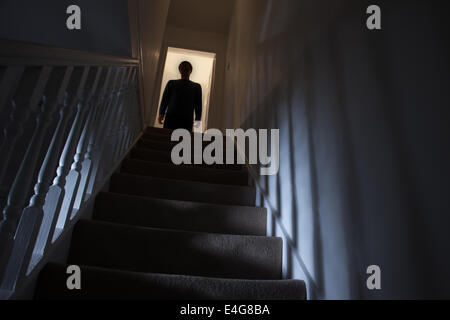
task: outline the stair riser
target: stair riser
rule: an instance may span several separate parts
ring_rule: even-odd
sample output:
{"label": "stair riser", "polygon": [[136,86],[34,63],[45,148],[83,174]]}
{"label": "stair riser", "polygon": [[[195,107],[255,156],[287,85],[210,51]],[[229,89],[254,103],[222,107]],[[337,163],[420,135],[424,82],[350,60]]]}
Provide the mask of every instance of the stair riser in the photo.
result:
{"label": "stair riser", "polygon": [[[131,153],[131,159],[137,159],[149,161],[169,164],[173,164],[171,157],[171,152],[167,151],[156,151],[148,149],[142,148],[134,148]],[[191,161],[191,165],[181,165],[186,166],[191,167],[189,166],[204,168],[226,170],[234,170],[239,171],[244,169],[243,165],[236,164],[228,165],[224,164],[220,164],[208,165],[204,163],[199,165],[194,164],[194,160],[192,156]]]}
{"label": "stair riser", "polygon": [[[177,146],[180,142],[164,141],[150,140],[146,139],[142,139],[138,141],[138,146],[142,148],[146,148],[148,149],[160,151],[171,152],[175,146]],[[206,147],[210,145],[212,143],[210,142],[203,142],[202,147],[202,151],[204,151]],[[226,156],[225,144],[223,144],[224,149],[222,150],[224,157]],[[191,153],[193,153],[194,149],[194,144],[192,140],[191,149]],[[236,149],[234,152],[236,157]]]}
{"label": "stair riser", "polygon": [[[145,139],[157,141],[166,142],[170,142],[171,140],[171,133],[151,133],[145,132],[142,138]],[[226,140],[227,142],[227,139],[232,139],[225,136],[223,136],[223,138],[224,144]],[[193,142],[194,138],[192,134],[191,137],[191,138]]]}
{"label": "stair riser", "polygon": [[172,165],[166,165],[130,159],[123,161],[121,172],[125,173],[162,178],[184,180],[196,181],[210,183],[220,184],[239,185],[244,186],[248,185],[249,180],[248,175],[246,172],[216,170],[191,167],[183,167]]}
{"label": "stair riser", "polygon": [[151,134],[166,135],[170,136],[173,132],[174,131],[170,129],[158,128],[150,127],[145,130],[145,134]]}

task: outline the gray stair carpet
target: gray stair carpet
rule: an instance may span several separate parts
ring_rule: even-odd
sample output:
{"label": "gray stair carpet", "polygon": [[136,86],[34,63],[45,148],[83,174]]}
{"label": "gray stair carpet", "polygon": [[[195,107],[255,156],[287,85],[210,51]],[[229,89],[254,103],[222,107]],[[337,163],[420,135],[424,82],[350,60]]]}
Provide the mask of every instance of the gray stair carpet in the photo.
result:
{"label": "gray stair carpet", "polygon": [[[169,164],[171,164],[171,152],[167,150],[166,151],[160,150],[156,150],[148,149],[144,147],[135,147],[131,152],[131,157],[134,159],[145,160],[145,161]],[[201,164],[195,164],[192,155],[190,164],[184,164],[180,166],[195,167],[200,167],[213,169],[232,170],[243,170],[244,166],[239,164],[227,164],[229,165],[221,164],[215,164],[211,165]]]}
{"label": "gray stair carpet", "polygon": [[111,299],[116,300],[131,299],[140,300],[144,299],[155,300],[280,300],[306,300],[306,293],[305,282],[298,280],[247,280],[214,278],[180,275],[175,275],[144,273],[139,273],[86,266],[81,267],[82,278],[81,283],[82,290],[68,290],[65,285],[67,277],[65,265],[48,264],[41,273],[40,282],[47,284],[38,286],[36,296],[42,299],[60,300],[77,299]]}
{"label": "gray stair carpet", "polygon": [[187,180],[220,184],[241,185],[243,186],[248,185],[249,180],[247,172],[243,171],[215,169],[211,169],[204,167],[196,167],[176,166],[171,164],[167,164],[134,159],[125,159],[122,165],[122,172],[131,174],[182,180]]}
{"label": "gray stair carpet", "polygon": [[[47,264],[40,273],[35,292],[35,299],[131,299],[172,300],[306,300],[306,287],[302,280],[282,280],[282,260],[283,244],[281,238],[266,236],[267,224],[267,210],[255,206],[256,190],[249,183],[248,173],[242,165],[187,165],[175,166],[170,159],[171,142],[170,135],[172,131],[164,129],[148,128],[127,159],[123,161],[120,171],[112,176],[109,191],[100,193],[96,198],[92,220],[80,220],[73,230],[69,253],[66,264]],[[82,290],[69,290],[66,285],[67,277],[66,268],[70,265],[77,265],[81,268]]]}
{"label": "gray stair carpet", "polygon": [[98,195],[95,205],[94,216],[95,220],[136,226],[204,232],[228,234],[265,236],[267,231],[267,213],[265,208],[237,206],[220,205],[188,201],[168,200],[111,193],[104,192]]}

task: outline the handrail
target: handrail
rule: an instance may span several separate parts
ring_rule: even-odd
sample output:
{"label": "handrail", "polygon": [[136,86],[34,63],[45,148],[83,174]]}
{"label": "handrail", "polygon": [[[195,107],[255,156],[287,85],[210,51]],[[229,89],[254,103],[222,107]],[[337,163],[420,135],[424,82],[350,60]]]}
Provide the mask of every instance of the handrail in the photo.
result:
{"label": "handrail", "polygon": [[9,296],[45,255],[86,203],[97,193],[110,172],[118,163],[143,129],[138,87],[139,60],[10,41],[0,40],[0,142],[0,296]]}
{"label": "handrail", "polygon": [[22,42],[5,39],[0,39],[0,64],[4,64],[8,65],[12,64],[41,65],[51,65],[55,66],[62,65],[70,65],[75,66],[79,65],[94,66],[124,66],[139,65],[139,60],[127,57],[123,57],[104,54],[71,49],[59,48],[46,45]]}

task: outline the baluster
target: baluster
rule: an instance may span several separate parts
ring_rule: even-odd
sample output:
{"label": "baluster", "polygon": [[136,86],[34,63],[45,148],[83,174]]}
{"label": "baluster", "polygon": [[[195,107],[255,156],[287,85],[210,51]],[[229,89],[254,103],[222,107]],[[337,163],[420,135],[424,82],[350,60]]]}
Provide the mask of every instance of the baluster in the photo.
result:
{"label": "baluster", "polygon": [[129,145],[134,142],[134,141],[140,132],[142,132],[143,128],[142,127],[142,123],[141,119],[139,115],[141,111],[140,109],[140,105],[138,96],[137,95],[138,85],[137,81],[138,71],[136,68],[136,74],[133,85],[132,90],[131,96],[132,102],[133,118],[131,124],[131,132],[130,139],[128,143]]}
{"label": "baluster", "polygon": [[93,68],[90,72],[86,84],[86,88],[93,88],[88,96],[85,104],[81,105],[80,118],[75,121],[74,125],[77,129],[74,138],[75,145],[74,154],[71,154],[74,160],[70,168],[65,188],[65,195],[62,206],[62,210],[59,214],[56,237],[58,237],[60,233],[79,209],[75,207],[76,195],[77,195],[81,179],[81,153],[84,153],[84,146],[86,138],[86,130],[90,130],[88,127],[92,117],[90,117],[93,107],[94,94],[98,79],[99,73],[98,74],[99,69]]}
{"label": "baluster", "polygon": [[140,90],[141,86],[140,83],[140,79],[138,76],[140,73],[140,67],[136,69],[136,74],[134,88],[133,96],[135,103],[136,122],[134,135],[133,138],[136,138],[138,134],[144,130],[144,125],[145,127],[144,120],[144,115],[143,110],[141,107],[141,97]]}
{"label": "baluster", "polygon": [[134,111],[135,113],[134,104],[134,96],[133,98],[134,91],[134,87],[137,69],[133,66],[133,73],[130,84],[129,85],[129,99],[128,97],[129,110],[128,114],[129,114],[127,121],[126,128],[126,137],[124,145],[124,149],[123,152],[126,152],[130,145],[132,138],[132,127],[134,119]]}
{"label": "baluster", "polygon": [[95,165],[94,160],[96,157],[95,155],[98,148],[98,142],[100,138],[100,134],[102,133],[102,126],[108,102],[107,96],[110,84],[112,80],[113,76],[112,68],[108,67],[106,75],[104,82],[103,80],[104,85],[100,93],[98,101],[97,106],[98,111],[96,117],[93,122],[93,130],[90,136],[86,154],[85,155],[85,160],[83,164],[83,170],[86,170],[86,174],[82,174],[84,175],[86,180],[84,190],[83,192],[86,194],[86,198],[90,196],[92,192],[93,180],[95,180]]}
{"label": "baluster", "polygon": [[74,178],[71,174],[71,170],[72,159],[74,155],[74,150],[77,139],[77,134],[79,130],[77,127],[81,122],[82,112],[84,104],[83,98],[79,97],[76,103],[76,114],[74,122],[72,124],[64,149],[59,162],[59,166],[57,170],[57,177],[54,179],[53,184],[55,190],[59,195],[56,202],[56,211],[57,217],[55,226],[52,226],[50,232],[53,232],[53,241],[57,239],[63,230],[65,225],[66,217],[70,209],[71,203],[71,194],[67,191],[73,188]]}
{"label": "baluster", "polygon": [[113,160],[113,165],[117,164],[116,163],[122,155],[123,149],[123,145],[125,133],[125,123],[128,115],[129,109],[128,101],[129,95],[129,87],[132,75],[132,68],[128,68],[127,75],[123,88],[123,98],[122,102],[120,106],[118,122],[118,128],[116,132],[115,147],[114,153],[112,158]]}
{"label": "baluster", "polygon": [[[39,173],[38,183],[35,187],[34,203],[30,202],[29,210],[35,210],[38,217],[42,216],[42,224],[39,220],[37,224],[40,224],[40,229],[38,225],[35,230],[38,235],[33,234],[27,254],[24,261],[29,263],[24,263],[24,269],[29,265],[31,270],[37,263],[43,255],[45,242],[48,235],[50,226],[52,222],[54,211],[48,210],[54,202],[49,191],[50,185],[54,176],[65,137],[66,128],[68,120],[68,96],[66,90],[73,71],[72,67],[65,68],[55,68],[55,71],[46,90],[51,92],[54,96],[53,98],[56,112],[60,115],[43,163]],[[44,199],[44,203],[39,202]]]}
{"label": "baluster", "polygon": [[24,210],[21,215],[22,208],[26,198],[33,179],[35,169],[39,164],[39,159],[38,155],[42,147],[45,135],[53,113],[53,106],[48,107],[45,97],[43,96],[39,115],[36,120],[36,126],[34,133],[11,190],[8,199],[8,203],[3,212],[3,219],[0,228],[2,239],[4,258],[9,260],[3,279],[2,289],[13,289],[15,285],[30,240],[32,236],[34,226],[40,217],[36,216],[36,210]]}
{"label": "baluster", "polygon": [[[112,81],[107,85],[105,92],[108,96],[105,101],[103,112],[105,116],[101,120],[101,122],[92,146],[91,152],[93,161],[93,165],[91,175],[88,186],[88,193],[91,194],[95,193],[101,165],[105,165],[101,162],[102,158],[103,151],[105,147],[106,137],[108,129],[113,112],[112,113],[114,102],[115,104],[116,89],[121,71],[119,68],[114,68],[115,70],[111,69],[110,72],[115,74],[111,78]],[[109,89],[112,92],[108,93]]]}
{"label": "baluster", "polygon": [[126,119],[127,113],[127,100],[128,86],[130,79],[130,68],[127,72],[127,76],[124,85],[122,89],[123,98],[121,103],[119,107],[119,114],[118,119],[117,130],[115,130],[115,137],[113,140],[114,149],[113,151],[113,155],[111,158],[114,166],[119,158],[120,158],[122,150],[122,145],[124,125]]}
{"label": "baluster", "polygon": [[[85,143],[89,128],[90,123],[92,119],[92,110],[95,106],[94,101],[94,97],[99,75],[99,69],[92,69],[86,87],[91,87],[92,89],[82,110],[79,125],[76,127],[84,130],[78,131],[77,136],[78,143],[76,146],[76,152],[74,156],[74,161],[71,167],[71,171],[69,172],[66,186],[65,197],[63,204],[63,208],[66,207],[64,202],[68,203],[67,208],[67,212],[61,212],[60,214],[65,215],[66,221],[60,230],[58,227],[58,231],[63,229],[64,227],[76,213],[79,208],[75,207],[76,195],[77,195],[81,179],[82,157],[82,153],[84,156],[85,148]],[[82,126],[83,122],[85,126]]]}
{"label": "baluster", "polygon": [[62,211],[65,197],[65,188],[71,163],[71,159],[74,154],[74,150],[76,143],[75,139],[79,139],[76,136],[79,130],[76,126],[76,123],[79,123],[81,115],[80,113],[83,100],[82,94],[89,70],[89,67],[80,67],[75,69],[71,77],[68,91],[68,95],[74,94],[72,101],[66,109],[67,115],[64,114],[64,125],[61,129],[64,138],[63,143],[64,145],[63,150],[59,158],[59,165],[56,171],[56,176],[47,194],[44,210],[45,214],[52,217],[52,221],[49,233],[51,237]]}
{"label": "baluster", "polygon": [[80,182],[74,205],[75,210],[79,210],[84,202],[86,198],[87,184],[89,180],[91,169],[91,164],[89,151],[89,147],[97,129],[96,125],[98,117],[101,116],[99,112],[101,108],[100,102],[103,91],[101,88],[97,93],[97,87],[105,80],[100,77],[105,78],[106,74],[105,69],[100,67],[98,71],[92,92],[92,108],[90,111],[89,117],[78,146],[75,162],[76,162],[75,167],[80,166]]}
{"label": "baluster", "polygon": [[125,146],[125,150],[127,150],[131,145],[134,141],[137,131],[139,130],[137,121],[136,120],[136,110],[134,97],[135,81],[133,78],[133,81],[130,87],[130,91],[129,104],[130,114],[127,126],[127,138]]}
{"label": "baluster", "polygon": [[139,69],[135,68],[136,71],[133,86],[132,93],[133,117],[134,115],[132,126],[132,135],[131,135],[129,143],[133,143],[138,134],[144,130],[144,128],[142,122],[142,118],[143,116],[141,112],[141,108],[139,94],[139,79],[138,81]]}
{"label": "baluster", "polygon": [[[110,168],[110,159],[108,156],[110,153],[111,146],[110,148],[111,141],[109,139],[111,135],[115,128],[115,122],[116,122],[118,106],[120,105],[121,101],[121,88],[123,81],[124,75],[123,68],[119,68],[117,74],[118,78],[114,92],[112,94],[112,103],[108,107],[108,117],[105,121],[106,128],[104,128],[102,139],[100,144],[100,148],[96,162],[96,167],[97,169],[94,184],[94,190],[96,190],[99,184],[103,181],[104,175]],[[121,76],[119,80],[120,74]]]}
{"label": "baluster", "polygon": [[102,182],[104,177],[113,166],[114,164],[114,159],[115,149],[117,145],[115,140],[113,139],[117,136],[118,126],[123,107],[124,90],[125,80],[127,73],[125,68],[123,69],[122,75],[119,87],[118,87],[116,103],[112,110],[113,114],[111,124],[107,133],[107,138],[106,149],[103,155],[103,166],[101,172],[101,180]]}
{"label": "baluster", "polygon": [[45,67],[40,69],[36,68],[31,68],[23,78],[23,82],[18,93],[20,101],[24,101],[25,99],[29,99],[27,103],[11,101],[11,112],[9,116],[9,121],[5,126],[3,130],[2,141],[0,148],[0,176],[0,194],[7,194],[9,187],[5,176],[8,170],[12,154],[17,142],[24,135],[24,126],[37,109],[39,102],[52,69],[49,67]]}
{"label": "baluster", "polygon": [[120,153],[122,155],[126,152],[129,146],[130,142],[130,133],[131,135],[130,128],[130,122],[132,121],[134,109],[133,100],[133,90],[134,86],[135,68],[131,68],[131,75],[130,80],[128,84],[127,90],[126,109],[127,110],[126,115],[124,122],[124,127],[122,143]]}
{"label": "baluster", "polygon": [[128,147],[132,143],[133,143],[138,134],[142,131],[140,117],[139,119],[140,105],[138,98],[137,100],[138,80],[138,75],[139,71],[138,68],[135,68],[134,80],[132,85],[131,92],[132,117],[130,124],[130,135],[128,143]]}
{"label": "baluster", "polygon": [[[44,252],[45,246],[49,233],[52,222],[54,218],[55,211],[51,210],[57,202],[52,192],[49,192],[53,177],[53,173],[55,172],[65,137],[64,132],[66,128],[68,120],[68,111],[69,107],[67,93],[66,93],[62,105],[57,101],[56,103],[59,109],[59,120],[44,162],[39,175],[38,185],[35,189],[35,197],[36,199],[34,203],[29,202],[31,207],[39,205],[36,210],[41,210],[43,211],[38,213],[43,215],[42,224],[35,243],[34,248],[29,266],[29,271],[39,262]],[[36,200],[40,200],[45,194],[45,199],[44,203],[37,202]]]}
{"label": "baluster", "polygon": [[132,69],[127,67],[126,72],[126,76],[123,83],[121,91],[121,98],[120,102],[117,116],[116,121],[116,128],[113,132],[112,138],[111,139],[113,148],[112,151],[110,168],[114,167],[118,159],[121,155],[121,143],[122,127],[127,111],[128,89],[130,78],[132,74]]}
{"label": "baluster", "polygon": [[[53,217],[47,209],[49,204],[52,205],[48,192],[56,169],[60,153],[63,145],[65,127],[67,122],[68,96],[64,91],[70,78],[71,70],[66,69],[60,90],[54,99],[54,106],[50,124],[56,119],[57,123],[53,136],[40,170],[37,183],[34,189],[34,194],[31,199],[29,205],[24,211],[23,216],[25,217],[29,216],[30,220],[34,218],[34,226],[31,231],[30,239],[19,276],[19,278],[25,274],[29,274],[42,257],[44,253],[45,245]],[[58,117],[54,116],[57,112]]]}
{"label": "baluster", "polygon": [[[4,114],[6,110],[6,105],[8,101],[12,100],[25,70],[25,66],[8,66],[2,78],[0,86],[0,114]],[[3,119],[0,118],[0,128],[3,128]]]}
{"label": "baluster", "polygon": [[[30,177],[35,171],[20,170],[20,165],[19,163],[18,174],[13,179],[14,181],[6,183],[5,178],[12,150],[18,137],[23,134],[23,127],[30,115],[34,113],[39,106],[39,101],[43,92],[42,84],[36,84],[37,80],[45,84],[51,70],[50,66],[41,68],[30,68],[24,76],[20,70],[15,70],[15,78],[11,73],[8,78],[17,81],[19,77],[18,73],[21,74],[21,89],[15,88],[14,91],[20,94],[22,101],[29,98],[30,102],[26,104],[26,108],[20,108],[14,104],[11,114],[12,121],[17,121],[12,125],[8,124],[4,130],[8,139],[4,141],[0,150],[0,198],[7,199],[5,207],[3,208],[4,203],[2,200],[2,215],[0,219],[0,231],[6,229],[3,240],[0,240],[0,255],[0,263],[5,262],[0,265],[0,280],[4,271],[6,260],[8,259],[12,245],[8,232],[17,227],[18,220],[20,215],[21,206],[25,204],[25,199],[31,185],[22,185],[20,190],[14,190],[14,183],[18,180],[18,176],[24,172],[31,172]],[[10,136],[11,130],[18,130],[15,136]],[[32,161],[27,169],[34,169]],[[26,182],[30,182],[23,177],[20,177]],[[25,154],[30,151],[29,147],[24,153]],[[19,87],[16,83],[13,87]],[[6,218],[11,220],[7,223]],[[36,136],[34,134],[31,139]],[[4,76],[7,78],[8,74]]]}

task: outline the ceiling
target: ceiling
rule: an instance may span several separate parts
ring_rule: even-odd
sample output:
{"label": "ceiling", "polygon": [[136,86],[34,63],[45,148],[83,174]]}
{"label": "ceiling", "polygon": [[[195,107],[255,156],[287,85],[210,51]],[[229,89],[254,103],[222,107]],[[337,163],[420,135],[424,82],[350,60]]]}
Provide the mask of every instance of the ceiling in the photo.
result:
{"label": "ceiling", "polygon": [[207,32],[213,32],[217,33],[228,34],[228,31],[235,0],[171,0],[171,3],[169,11],[168,24],[171,26]]}

